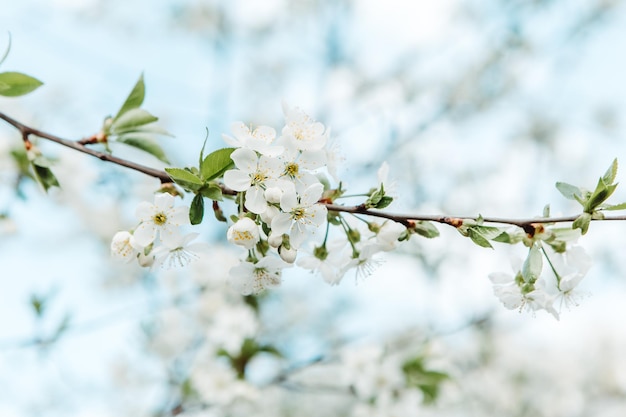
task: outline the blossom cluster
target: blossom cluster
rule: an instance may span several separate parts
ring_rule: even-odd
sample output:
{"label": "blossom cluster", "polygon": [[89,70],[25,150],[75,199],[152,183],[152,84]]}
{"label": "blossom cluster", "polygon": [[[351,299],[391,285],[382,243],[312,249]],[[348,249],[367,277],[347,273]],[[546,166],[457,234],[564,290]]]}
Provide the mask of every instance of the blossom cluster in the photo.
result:
{"label": "blossom cluster", "polygon": [[[377,253],[394,249],[400,240],[408,239],[409,234],[405,225],[389,220],[380,224],[361,218],[366,227],[349,221],[339,213],[328,211],[326,203],[332,203],[343,196],[342,183],[331,189],[329,177],[337,182],[337,163],[340,159],[335,147],[330,145],[330,130],[301,110],[283,104],[285,123],[279,136],[273,127],[259,126],[253,129],[240,122],[232,123],[232,136],[223,135],[224,140],[231,148],[230,158],[234,167],[226,170],[220,178],[224,186],[235,193],[236,214],[232,215],[226,238],[229,242],[245,250],[244,260],[230,270],[230,284],[243,295],[257,294],[282,282],[282,270],[295,264],[318,274],[329,284],[338,284],[350,269],[356,268],[358,276],[367,276],[378,263],[373,257]],[[203,244],[191,242],[199,235],[194,233],[183,235],[179,227],[190,223],[190,209],[185,206],[174,207],[175,197],[167,193],[156,194],[154,203],[142,202],[137,209],[138,224],[134,230],[118,232],[113,238],[111,249],[114,257],[128,261],[137,258],[142,266],[183,266],[200,256]],[[391,187],[387,182],[388,166],[385,162],[378,171],[378,185],[362,195],[370,207],[385,208],[393,199],[387,194]],[[330,238],[330,226],[340,231],[337,237]],[[314,237],[318,237],[317,242],[305,244]]]}
{"label": "blossom cluster", "polygon": [[[356,270],[357,278],[369,275],[379,263],[377,253],[393,250],[414,232],[433,238],[438,232],[426,222],[397,222],[390,220],[378,223],[357,215],[347,215],[327,208],[341,198],[349,198],[337,176],[339,156],[330,141],[330,130],[300,109],[283,104],[285,122],[279,134],[270,126],[251,128],[242,122],[232,123],[232,135],[222,135],[229,147],[201,159],[200,169],[174,169],[174,181],[203,201],[202,188],[230,190],[220,197],[230,198],[235,206],[226,235],[230,243],[244,250],[241,261],[230,269],[230,286],[243,295],[253,295],[282,284],[283,269],[296,265],[319,275],[330,285],[338,284],[350,270]],[[582,248],[572,245],[585,229],[581,227],[575,229],[541,226],[531,234],[519,228],[511,232],[459,218],[456,228],[480,246],[491,247],[489,240],[514,244],[521,242],[529,248],[527,259],[514,265],[514,275],[495,273],[490,275],[495,294],[507,309],[545,310],[558,319],[561,306],[577,305],[580,296],[576,288],[590,267],[590,260]],[[197,217],[187,206],[175,206],[175,197],[167,192],[156,194],[154,203],[142,202],[137,209],[138,224],[132,231],[121,231],[114,236],[111,247],[114,257],[127,261],[136,258],[142,266],[157,267],[184,266],[201,255],[206,248],[204,243],[195,243],[198,233],[182,234],[180,229]],[[361,198],[359,208],[386,208],[394,199],[388,194],[393,187],[387,180],[389,166],[385,162],[379,169],[376,187],[355,196]],[[605,176],[609,184],[615,178],[615,162]],[[543,273],[544,259],[550,267],[551,277],[546,279]],[[220,153],[225,154],[221,169],[211,165],[220,158]]]}
{"label": "blossom cluster", "polygon": [[[591,266],[591,259],[583,248],[574,244],[577,236],[577,231],[559,229],[546,233],[542,233],[527,242],[530,247],[527,258],[523,263],[519,260],[513,260],[514,275],[499,272],[490,274],[489,278],[493,284],[493,291],[507,309],[525,309],[532,312],[539,310],[544,310],[551,314],[558,320],[560,312],[563,306],[570,307],[578,304],[583,295],[577,288]],[[543,275],[544,259],[549,266],[550,273]]]}
{"label": "blossom cluster", "polygon": [[174,206],[175,197],[168,193],[155,194],[154,203],[141,202],[136,209],[136,215],[139,219],[139,223],[133,231],[120,231],[115,234],[111,243],[111,252],[114,258],[129,262],[134,259],[138,260],[139,264],[145,267],[160,267],[184,266],[193,260],[198,258],[200,253],[205,250],[205,244],[193,241],[198,237],[198,233],[181,234],[180,226],[189,224],[189,208],[185,206]]}
{"label": "blossom cluster", "polygon": [[[233,136],[223,135],[225,142],[237,149],[230,154],[236,168],[224,172],[224,185],[238,192],[239,211],[227,233],[228,241],[247,250],[246,260],[231,270],[231,283],[243,294],[255,294],[265,289],[279,285],[283,269],[295,263],[301,267],[319,273],[329,284],[337,284],[350,268],[357,267],[361,271],[368,271],[374,253],[393,249],[407,228],[390,220],[381,226],[368,222],[373,239],[363,239],[360,232],[339,216],[328,212],[325,202],[331,202],[342,195],[341,186],[331,190],[326,172],[337,181],[336,168],[339,157],[329,141],[330,130],[299,109],[283,104],[285,123],[280,135],[272,127],[262,126],[251,129],[241,122],[232,124]],[[329,240],[329,225],[338,226],[343,231],[339,240]],[[320,242],[306,247],[303,243],[315,235],[322,235],[323,225],[327,227]],[[387,168],[385,164],[379,173],[380,194],[384,196],[384,184]]]}

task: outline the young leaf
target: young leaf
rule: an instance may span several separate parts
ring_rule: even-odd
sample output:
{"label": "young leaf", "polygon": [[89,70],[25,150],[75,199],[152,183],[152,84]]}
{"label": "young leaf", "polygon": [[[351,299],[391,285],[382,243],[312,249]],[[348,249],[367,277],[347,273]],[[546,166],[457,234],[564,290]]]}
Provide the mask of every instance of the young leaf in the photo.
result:
{"label": "young leaf", "polygon": [[528,256],[525,261],[522,268],[522,276],[525,282],[530,283],[534,283],[539,277],[541,273],[543,265],[543,259],[538,247],[534,245],[530,248]]}
{"label": "young leaf", "polygon": [[159,119],[143,109],[135,108],[127,111],[122,115],[115,119],[110,129],[112,133],[117,134],[123,133],[135,129],[140,126],[155,122]]}
{"label": "young leaf", "polygon": [[503,232],[500,228],[491,226],[471,226],[471,229],[475,231],[487,239],[492,240],[498,236]]}
{"label": "young leaf", "polygon": [[427,221],[417,221],[413,227],[410,230],[424,237],[429,238],[434,238],[439,236],[439,231],[431,222]]}
{"label": "young leaf", "polygon": [[473,242],[482,247],[489,248],[493,249],[493,247],[485,237],[481,234],[474,228],[470,228],[469,230],[468,228],[468,235]]}
{"label": "young leaf", "polygon": [[200,189],[204,185],[201,179],[189,171],[179,168],[165,168],[165,170],[174,182],[178,184],[184,188],[196,191]]}
{"label": "young leaf", "polygon": [[32,161],[32,166],[35,173],[35,176],[38,182],[39,182],[46,192],[53,186],[59,187],[60,185],[58,181],[52,172],[47,166],[39,165]]}
{"label": "young leaf", "polygon": [[223,196],[221,188],[216,184],[212,183],[207,186],[205,186],[200,189],[200,193],[205,197],[215,201],[221,201],[223,200]]}
{"label": "young leaf", "polygon": [[147,138],[135,133],[129,133],[118,137],[117,142],[123,143],[129,146],[135,147],[148,153],[154,156],[158,159],[166,163],[169,163],[168,159],[160,145],[151,139]]}
{"label": "young leaf", "polygon": [[206,181],[218,178],[234,164],[230,157],[232,152],[236,149],[232,148],[224,148],[215,151],[206,156],[202,162],[200,167],[201,177]]}
{"label": "young leaf", "polygon": [[510,244],[516,244],[523,240],[523,235],[521,234],[511,234],[507,232],[502,232],[497,236],[492,239],[495,242]]}
{"label": "young leaf", "polygon": [[611,165],[606,172],[602,178],[603,182],[607,184],[612,184],[614,181],[616,177],[618,168],[618,162],[617,158],[615,159],[614,159]]}
{"label": "young leaf", "polygon": [[175,136],[162,127],[156,124],[152,123],[153,124],[146,124],[138,126],[127,128],[121,129],[123,130],[117,129],[113,133],[118,135],[128,133],[140,133],[144,135],[148,135],[152,136],[159,135],[173,137]]}
{"label": "young leaf", "polygon": [[573,222],[572,227],[574,229],[580,229],[583,235],[587,233],[591,221],[592,215],[586,212],[584,213],[583,213]]}
{"label": "young leaf", "polygon": [[375,208],[378,209],[382,209],[387,207],[393,202],[393,198],[389,196],[383,196],[376,205]]}
{"label": "young leaf", "polygon": [[190,221],[192,225],[196,225],[201,223],[204,215],[204,197],[200,194],[196,194],[193,199],[190,207],[189,216]]}
{"label": "young leaf", "polygon": [[601,208],[604,210],[612,210],[610,211],[622,210],[626,209],[626,202],[624,203],[622,203],[614,205],[608,205],[604,207]]}
{"label": "young leaf", "polygon": [[202,162],[204,158],[204,152],[208,138],[209,134],[209,132],[208,128],[206,128],[206,132],[205,139],[203,143],[202,147],[200,151],[199,159],[198,163],[198,167],[200,167],[202,166]]}
{"label": "young leaf", "polygon": [[610,197],[617,187],[617,184],[607,185],[602,178],[600,178],[596,188],[589,198],[584,206],[584,211],[589,213],[593,212],[596,208]]}
{"label": "young leaf", "polygon": [[141,74],[133,89],[118,112],[114,119],[116,120],[129,110],[134,109],[140,107],[144,100],[145,94],[145,86],[143,78],[143,74]]}
{"label": "young leaf", "polygon": [[558,190],[565,198],[580,201],[576,197],[576,195],[579,199],[583,197],[584,191],[580,188],[570,184],[562,182],[557,182],[556,187]]}
{"label": "young leaf", "polygon": [[4,72],[0,74],[0,95],[10,97],[20,96],[29,93],[42,85],[43,83],[35,78],[19,72]]}

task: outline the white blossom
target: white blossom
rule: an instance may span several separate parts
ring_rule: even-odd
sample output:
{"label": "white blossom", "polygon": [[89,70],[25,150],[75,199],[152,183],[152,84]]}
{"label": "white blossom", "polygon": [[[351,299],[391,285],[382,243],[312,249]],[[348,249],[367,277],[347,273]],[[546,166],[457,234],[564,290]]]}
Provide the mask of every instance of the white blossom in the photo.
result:
{"label": "white blossom", "polygon": [[382,226],[376,235],[377,242],[380,246],[383,251],[390,251],[396,248],[398,244],[398,238],[407,230],[405,226],[400,223],[393,221],[387,220]]}
{"label": "white blossom", "polygon": [[242,122],[234,122],[231,126],[231,130],[234,134],[234,138],[227,135],[222,135],[225,142],[232,147],[241,148],[247,148],[267,156],[274,157],[283,152],[283,146],[272,145],[276,137],[276,130],[267,126],[259,126],[252,130]]}
{"label": "white blossom", "polygon": [[308,226],[320,226],[326,219],[327,210],[325,206],[316,203],[321,198],[323,191],[323,185],[318,183],[310,186],[299,196],[294,192],[285,192],[281,198],[280,206],[283,212],[273,217],[271,225],[272,233],[281,234],[289,233],[291,245],[297,249],[311,232]]}
{"label": "white blossom", "polygon": [[227,238],[229,242],[243,247],[247,249],[251,249],[260,241],[259,227],[253,220],[248,217],[243,217],[231,226],[229,228],[227,232]]}
{"label": "white blossom", "polygon": [[301,150],[313,151],[322,149],[326,144],[329,131],[325,132],[325,128],[323,124],[315,121],[299,108],[292,108],[283,102],[283,110],[285,117],[285,126],[282,131],[283,138],[291,143],[296,149]]}
{"label": "white blossom", "polygon": [[254,263],[246,261],[230,269],[230,282],[232,287],[243,295],[257,294],[268,288],[276,287],[282,282],[282,269],[289,265],[276,257],[267,256]]}
{"label": "white blossom", "polygon": [[121,260],[127,263],[134,259],[142,248],[137,243],[133,235],[127,231],[119,231],[113,236],[110,249],[112,257],[115,259]]}
{"label": "white blossom", "polygon": [[189,208],[185,206],[174,207],[175,197],[167,193],[160,193],[155,195],[154,204],[147,202],[141,202],[136,209],[136,213],[141,222],[134,232],[134,237],[136,242],[143,247],[147,246],[155,240],[158,232],[161,241],[166,242],[171,242],[175,240],[178,234],[178,227],[189,223]]}
{"label": "white blossom", "polygon": [[339,284],[346,272],[344,266],[350,261],[349,254],[346,250],[347,240],[335,240],[330,242],[324,247],[314,247],[313,254],[301,257],[297,260],[297,265],[314,273],[320,274],[326,283],[331,285],[335,285]]}
{"label": "white blossom", "polygon": [[193,261],[199,259],[200,255],[208,250],[208,246],[204,243],[200,242],[192,242],[200,235],[197,233],[191,233],[184,236],[178,236],[164,244],[155,248],[152,253],[154,256],[154,267],[161,267],[167,269],[174,267],[185,267]]}
{"label": "white blossom", "polygon": [[253,213],[258,214],[263,213],[267,208],[267,202],[264,196],[264,192],[269,180],[276,179],[279,175],[281,171],[281,164],[277,159],[268,157],[264,155],[258,156],[256,152],[250,149],[244,148],[240,148],[232,152],[231,157],[237,169],[227,170],[223,176],[225,185],[234,190],[240,192],[245,191],[245,207]]}
{"label": "white blossom", "polygon": [[239,353],[246,338],[253,338],[257,332],[259,327],[258,319],[250,307],[245,304],[237,305],[230,303],[221,306],[221,308],[215,310],[210,324],[207,328],[206,335],[207,342],[216,350],[223,349],[233,356]]}

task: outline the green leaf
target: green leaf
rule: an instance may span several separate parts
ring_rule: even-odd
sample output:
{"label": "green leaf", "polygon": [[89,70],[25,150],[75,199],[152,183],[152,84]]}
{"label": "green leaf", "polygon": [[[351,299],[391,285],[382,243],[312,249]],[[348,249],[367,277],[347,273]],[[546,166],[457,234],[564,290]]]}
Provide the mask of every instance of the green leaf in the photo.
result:
{"label": "green leaf", "polygon": [[393,202],[393,198],[389,196],[383,196],[375,206],[376,209],[382,209],[387,207]]}
{"label": "green leaf", "polygon": [[434,238],[439,236],[439,231],[431,222],[427,221],[417,221],[414,226],[409,230],[411,230],[420,235],[427,238]]}
{"label": "green leaf", "polygon": [[584,212],[586,213],[583,213],[573,222],[572,227],[574,229],[580,229],[583,235],[587,233],[591,220],[592,217],[591,214]]}
{"label": "green leaf", "polygon": [[143,109],[135,108],[127,111],[122,115],[114,120],[110,130],[113,134],[118,134],[137,129],[138,127],[155,122],[159,119]]}
{"label": "green leaf", "polygon": [[468,235],[473,242],[482,247],[489,248],[493,249],[493,247],[485,237],[481,234],[474,228],[473,227],[468,229]]}
{"label": "green leaf", "polygon": [[190,221],[192,225],[196,225],[201,223],[204,215],[204,197],[200,194],[196,194],[193,199],[190,207],[189,216]]}
{"label": "green leaf", "polygon": [[52,172],[47,166],[40,165],[33,161],[32,165],[37,181],[39,182],[46,192],[53,186],[59,187],[60,185],[57,179]]}
{"label": "green leaf", "polygon": [[165,168],[165,170],[174,182],[178,184],[184,188],[196,191],[200,189],[204,185],[202,180],[197,176],[185,169],[177,168]]}
{"label": "green leaf", "polygon": [[230,157],[235,148],[224,148],[215,151],[206,156],[202,162],[200,167],[201,177],[206,181],[212,180],[221,177],[225,171],[232,167],[234,163]]}
{"label": "green leaf", "polygon": [[548,204],[544,206],[543,210],[543,214],[542,214],[544,218],[549,218],[550,216],[550,205]]}
{"label": "green leaf", "polygon": [[498,236],[504,231],[500,228],[491,226],[471,226],[470,228],[480,234],[487,239],[491,240]]}
{"label": "green leaf", "polygon": [[141,137],[141,135],[134,133],[129,133],[118,137],[116,141],[136,148],[137,148],[150,154],[154,156],[158,159],[166,163],[169,163],[168,159],[160,145],[153,140],[145,137]]}
{"label": "green leaf", "polygon": [[143,78],[143,74],[141,74],[133,89],[118,112],[114,119],[116,120],[129,110],[139,108],[142,104],[144,100],[145,96],[145,86]]}
{"label": "green leaf", "polygon": [[402,365],[402,370],[404,374],[406,385],[421,390],[424,396],[424,403],[433,403],[437,398],[441,384],[450,377],[445,373],[426,369],[424,358],[420,357],[416,357],[416,358],[409,360]]}
{"label": "green leaf", "polygon": [[600,178],[596,187],[596,188],[589,198],[584,206],[584,211],[589,213],[593,212],[596,208],[610,197],[613,193],[617,187],[617,184],[607,185],[602,178]]}
{"label": "green leaf", "polygon": [[558,190],[565,198],[578,201],[582,198],[584,194],[584,190],[576,186],[567,183],[561,182],[557,182],[556,187]]}
{"label": "green leaf", "polygon": [[530,283],[534,283],[539,277],[541,273],[543,265],[543,259],[539,249],[535,244],[530,248],[528,256],[525,261],[522,268],[521,272],[525,282]]}
{"label": "green leaf", "polygon": [[129,133],[138,133],[143,135],[147,135],[154,136],[159,135],[173,137],[175,136],[162,127],[158,125],[153,123],[153,124],[142,125],[121,130],[116,130],[118,131],[112,133],[119,135]]}
{"label": "green leaf", "polygon": [[223,200],[223,196],[221,187],[216,184],[212,183],[203,187],[199,190],[200,192],[203,196],[212,200],[218,201],[222,201]]}
{"label": "green leaf", "polygon": [[524,235],[520,234],[511,234],[507,232],[502,232],[497,236],[492,239],[495,242],[510,244],[516,244],[523,240]]}
{"label": "green leaf", "polygon": [[209,135],[209,131],[207,127],[206,130],[206,132],[205,139],[203,143],[202,147],[200,151],[199,159],[198,163],[198,167],[200,167],[202,166],[202,162],[204,158],[204,152]]}
{"label": "green leaf", "polygon": [[30,302],[36,316],[39,318],[43,317],[46,310],[48,304],[47,302],[48,300],[46,296],[40,296],[36,294],[32,294],[30,298]]}
{"label": "green leaf", "polygon": [[19,72],[4,72],[0,74],[0,95],[10,97],[14,97],[24,95],[40,87],[43,83],[35,78]]}
{"label": "green leaf", "polygon": [[622,203],[614,205],[608,205],[604,207],[601,208],[604,210],[609,210],[611,211],[622,210],[626,209],[626,202],[624,203]]}
{"label": "green leaf", "polygon": [[611,165],[607,170],[602,179],[606,184],[612,184],[614,181],[616,177],[618,168],[618,162],[617,158],[615,159],[614,159]]}
{"label": "green leaf", "polygon": [[381,200],[384,196],[384,192],[379,189],[373,192],[369,197],[364,204],[366,209],[375,208],[379,204]]}

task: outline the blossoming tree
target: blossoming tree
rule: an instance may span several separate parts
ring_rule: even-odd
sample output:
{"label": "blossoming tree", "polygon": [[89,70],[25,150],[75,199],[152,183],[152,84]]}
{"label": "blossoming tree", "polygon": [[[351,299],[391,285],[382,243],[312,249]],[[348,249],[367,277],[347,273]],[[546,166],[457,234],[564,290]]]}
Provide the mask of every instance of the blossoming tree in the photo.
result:
{"label": "blossoming tree", "polygon": [[[597,223],[626,220],[626,204],[615,200],[618,175],[617,158],[589,179],[585,187],[558,181],[555,187],[563,197],[577,205],[571,215],[553,216],[549,205],[520,219],[451,213],[426,215],[419,210],[395,210],[406,194],[393,183],[399,168],[384,162],[364,171],[357,182],[343,177],[340,169],[351,164],[350,154],[340,152],[341,141],[322,118],[289,102],[275,103],[283,123],[273,126],[234,120],[218,142],[214,134],[195,150],[195,164],[172,164],[171,151],[160,140],[173,135],[144,106],[146,86],[142,75],[114,115],[105,117],[102,126],[74,141],[3,111],[0,118],[22,142],[9,153],[16,193],[25,182],[36,183],[53,198],[64,183],[62,172],[65,161],[54,158],[53,143],[69,150],[76,158],[95,159],[142,179],[135,208],[119,207],[123,213],[113,229],[104,231],[109,254],[121,269],[167,290],[168,302],[143,329],[145,350],[159,359],[161,367],[159,399],[134,415],[232,416],[247,415],[338,415],[367,416],[458,415],[459,405],[473,386],[463,378],[476,378],[486,385],[499,383],[481,379],[480,366],[470,362],[454,367],[437,362],[437,345],[422,334],[396,337],[384,343],[353,344],[332,338],[333,324],[322,329],[325,354],[302,359],[291,344],[280,342],[284,328],[272,328],[274,322],[292,314],[297,322],[298,300],[290,308],[272,309],[273,295],[295,278],[288,276],[290,270],[306,271],[334,290],[346,281],[365,282],[384,260],[418,241],[423,249],[433,242],[444,240],[446,245],[472,245],[489,252],[494,264],[505,254],[504,246],[515,247],[522,258],[511,261],[511,272],[493,272],[486,277],[469,277],[489,288],[503,309],[534,315],[546,313],[558,321],[567,309],[582,303],[585,293],[579,289],[593,261],[582,245]],[[42,82],[19,71],[0,72],[0,95],[11,101],[38,89]],[[24,343],[44,348],[55,344],[74,329],[70,320],[61,319],[52,330]],[[494,405],[500,414],[510,414],[509,404],[527,404],[519,391],[510,390],[511,402]],[[43,320],[49,299],[34,295],[30,303],[38,318]],[[488,335],[489,319],[476,317],[467,326]],[[528,358],[515,358],[519,376],[541,379],[541,373],[523,374]],[[497,342],[485,337],[485,344],[468,345],[475,357]],[[558,406],[554,415],[566,415],[577,407]],[[206,238],[208,228],[220,233],[216,243]],[[574,389],[576,377],[571,384],[556,387],[561,393]],[[143,163],[145,155],[152,157],[153,165]],[[138,151],[126,156],[123,146]]]}

